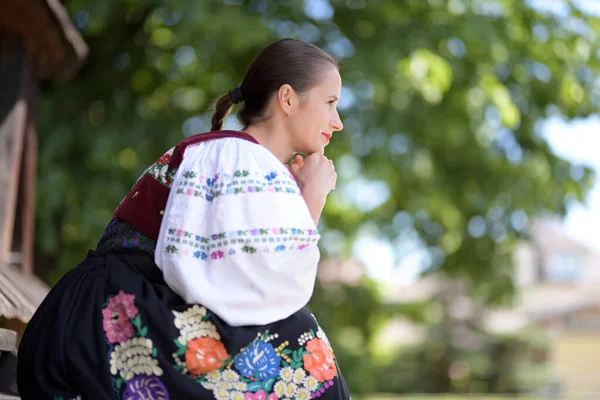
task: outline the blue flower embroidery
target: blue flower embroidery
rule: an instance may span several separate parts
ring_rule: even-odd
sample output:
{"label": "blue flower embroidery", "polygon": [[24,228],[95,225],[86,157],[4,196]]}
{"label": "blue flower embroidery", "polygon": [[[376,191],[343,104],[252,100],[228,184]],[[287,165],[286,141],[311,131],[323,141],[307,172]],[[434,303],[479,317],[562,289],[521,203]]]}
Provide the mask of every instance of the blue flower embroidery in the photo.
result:
{"label": "blue flower embroidery", "polygon": [[235,359],[235,367],[242,375],[265,381],[278,376],[280,372],[280,364],[281,360],[270,343],[266,343],[261,340],[256,340],[241,352],[238,355]]}
{"label": "blue flower embroidery", "polygon": [[275,172],[271,172],[271,173],[266,175],[265,178],[266,180],[270,181],[276,178],[277,177],[277,173]]}
{"label": "blue flower embroidery", "polygon": [[276,247],[275,250],[276,252],[280,252],[285,250],[285,245],[280,245]]}

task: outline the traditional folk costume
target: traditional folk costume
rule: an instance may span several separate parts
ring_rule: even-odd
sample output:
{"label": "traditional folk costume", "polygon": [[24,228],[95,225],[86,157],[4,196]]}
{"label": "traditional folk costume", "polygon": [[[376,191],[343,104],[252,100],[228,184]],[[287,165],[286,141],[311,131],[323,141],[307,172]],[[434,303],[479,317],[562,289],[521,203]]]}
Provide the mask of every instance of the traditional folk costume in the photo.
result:
{"label": "traditional folk costume", "polygon": [[147,169],[118,208],[94,251],[57,283],[35,314],[24,333],[19,350],[18,379],[22,399],[254,399],[350,399],[327,337],[305,306],[313,293],[319,254],[317,244],[320,237],[294,178],[280,161],[252,137],[242,132],[221,131],[196,135],[181,142]]}

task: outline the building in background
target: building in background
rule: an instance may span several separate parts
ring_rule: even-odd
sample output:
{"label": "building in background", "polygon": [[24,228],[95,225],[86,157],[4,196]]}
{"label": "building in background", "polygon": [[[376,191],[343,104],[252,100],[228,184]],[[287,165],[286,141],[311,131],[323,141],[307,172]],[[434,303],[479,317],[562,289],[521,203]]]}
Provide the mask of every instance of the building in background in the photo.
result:
{"label": "building in background", "polygon": [[[562,390],[571,393],[600,393],[600,380],[596,379],[600,371],[600,268],[600,255],[596,251],[569,238],[560,229],[560,225],[549,221],[538,221],[530,226],[531,239],[519,244],[514,254],[517,292],[514,307],[502,309],[486,309],[481,321],[485,331],[494,334],[507,334],[516,333],[529,327],[538,327],[547,333],[551,343],[549,357],[550,373],[560,384]],[[429,276],[412,285],[388,285],[385,290],[387,301],[395,303],[425,301],[437,295],[449,283],[435,276]],[[425,339],[425,330],[405,319],[398,319],[391,322],[382,332],[381,339],[390,344],[398,346],[414,344]],[[454,299],[450,309],[459,318],[466,317],[479,308],[469,297],[459,294]]]}

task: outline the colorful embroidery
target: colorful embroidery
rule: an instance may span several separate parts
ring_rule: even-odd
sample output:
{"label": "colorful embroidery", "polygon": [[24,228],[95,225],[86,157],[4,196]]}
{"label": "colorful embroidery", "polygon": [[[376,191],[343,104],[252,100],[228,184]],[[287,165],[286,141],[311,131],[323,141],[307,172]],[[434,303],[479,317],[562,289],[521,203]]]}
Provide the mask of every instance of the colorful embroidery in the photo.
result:
{"label": "colorful embroidery", "polygon": [[[175,368],[185,373],[189,372],[193,376],[198,376],[207,374],[222,367],[231,360],[227,352],[214,325],[208,321],[210,315],[204,307],[195,305],[184,312],[172,311],[175,316],[174,325],[179,329],[180,335],[175,341],[178,350],[172,355],[176,364]],[[184,360],[180,359],[183,355]]]}
{"label": "colorful embroidery", "polygon": [[151,240],[149,238],[138,231],[136,231],[133,238],[131,238],[124,240],[121,246],[123,248],[129,249],[133,249],[139,246],[143,242],[147,242]]}
{"label": "colorful embroidery", "polygon": [[146,170],[140,177],[140,178],[147,174],[151,175],[156,180],[162,184],[170,188],[172,184],[174,178],[177,171],[176,169],[169,170],[169,165],[175,148],[174,147],[169,150],[162,156],[156,162],[146,169]]}
{"label": "colorful embroidery", "polygon": [[142,326],[141,318],[135,305],[135,296],[126,293],[121,290],[117,295],[110,297],[102,311],[103,319],[103,326],[109,346],[110,369],[116,390],[120,390],[126,383],[122,399],[132,399],[147,398],[168,400],[169,396],[167,390],[157,376],[162,376],[163,372],[156,359],[157,351],[152,342],[147,336],[147,327]]}
{"label": "colorful embroidery", "polygon": [[231,231],[214,234],[208,237],[196,235],[192,232],[179,229],[169,228],[165,237],[166,245],[165,249],[168,254],[175,254],[186,255],[201,260],[215,260],[233,256],[239,253],[255,254],[259,252],[266,253],[275,253],[292,250],[302,250],[318,242],[320,236],[318,231],[314,229],[286,228],[261,228]]}
{"label": "colorful embroidery", "polygon": [[172,312],[175,316],[175,326],[180,330],[180,336],[175,340],[178,350],[173,355],[178,371],[189,375],[205,388],[212,391],[216,399],[262,400],[295,399],[309,399],[319,397],[328,389],[333,386],[337,373],[336,361],[324,334],[320,328],[316,333],[312,330],[303,334],[298,340],[303,345],[292,351],[289,341],[283,341],[276,346],[272,343],[279,339],[279,334],[272,334],[268,331],[258,335],[256,339],[234,357],[228,354],[213,324],[208,321],[210,315],[204,307],[196,305],[183,312]]}
{"label": "colorful embroidery", "polygon": [[275,193],[301,194],[296,182],[292,175],[287,173],[273,171],[263,176],[257,173],[253,174],[246,170],[237,170],[232,174],[217,174],[211,177],[200,175],[196,172],[192,171],[185,171],[182,175],[180,186],[177,188],[176,193],[191,196],[203,198],[208,201],[212,201],[219,196],[266,192]]}

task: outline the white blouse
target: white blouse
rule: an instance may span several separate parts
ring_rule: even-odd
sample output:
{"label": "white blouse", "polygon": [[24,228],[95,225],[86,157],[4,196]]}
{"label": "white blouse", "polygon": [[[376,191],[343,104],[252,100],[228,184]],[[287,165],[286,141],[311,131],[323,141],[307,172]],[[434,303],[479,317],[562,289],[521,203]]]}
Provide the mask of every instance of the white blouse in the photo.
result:
{"label": "white blouse", "polygon": [[268,150],[260,145],[239,138],[225,138],[199,143],[188,147],[174,178],[161,226],[155,254],[155,262],[162,271],[167,284],[187,302],[204,305],[230,325],[235,326],[267,324],[286,318],[307,304],[313,292],[320,254],[317,245],[320,237],[295,180],[282,163]]}

